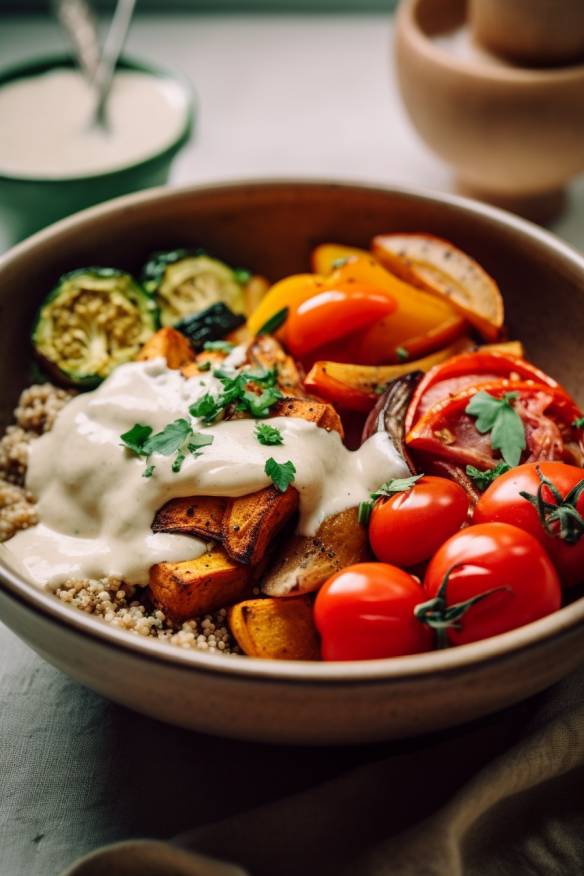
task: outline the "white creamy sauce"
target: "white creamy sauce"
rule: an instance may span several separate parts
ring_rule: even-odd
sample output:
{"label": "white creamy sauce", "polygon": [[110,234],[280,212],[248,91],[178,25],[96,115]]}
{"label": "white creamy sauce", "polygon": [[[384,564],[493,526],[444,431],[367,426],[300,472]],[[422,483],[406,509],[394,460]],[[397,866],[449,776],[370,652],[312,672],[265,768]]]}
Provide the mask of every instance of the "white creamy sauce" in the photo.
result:
{"label": "white creamy sauce", "polygon": [[[213,443],[203,448],[200,457],[189,456],[178,473],[171,472],[172,458],[155,454],[150,461],[156,465],[153,477],[143,478],[145,463],[121,446],[120,436],[138,422],[159,431],[176,418],[189,418],[188,408],[199,396],[220,389],[217,379],[210,374],[186,379],[160,359],[121,366],[95,391],[77,396],[58,416],[52,431],[32,443],[26,485],[37,498],[41,524],[17,534],[6,546],[31,579],[51,588],[67,579],[116,575],[132,583],[147,583],[149,567],[156,562],[194,559],[208,548],[203,541],[187,536],[151,533],[151,525],[156,512],[170,498],[198,495],[243,496],[271,484],[263,469],[270,456],[281,463],[291,459],[297,469],[294,484],[300,495],[300,532],[312,536],[326,517],[359,504],[386,479],[408,475],[403,461],[384,432],[374,435],[356,451],[346,449],[336,432],[328,432],[305,420],[279,417],[262,420],[282,430],[284,445],[266,446],[257,442],[254,419],[227,420],[207,428],[192,418],[193,429],[213,435]],[[239,348],[227,359],[224,367],[234,366],[242,359]]]}
{"label": "white creamy sauce", "polygon": [[179,136],[185,122],[187,103],[185,93],[177,83],[137,71],[117,71],[107,107],[108,129],[92,126],[91,121],[95,104],[95,91],[79,71],[58,69],[40,75],[16,80],[0,87],[0,173],[46,178],[62,178],[111,171],[142,160],[166,148]]}

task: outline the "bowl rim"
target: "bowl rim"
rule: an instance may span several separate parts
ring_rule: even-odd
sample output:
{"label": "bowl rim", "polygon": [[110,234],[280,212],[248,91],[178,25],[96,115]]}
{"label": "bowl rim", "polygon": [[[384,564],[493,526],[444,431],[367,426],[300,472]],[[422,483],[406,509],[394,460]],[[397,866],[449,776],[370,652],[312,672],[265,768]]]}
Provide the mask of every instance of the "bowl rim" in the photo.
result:
{"label": "bowl rim", "polygon": [[[463,75],[472,80],[502,82],[525,88],[539,88],[543,85],[562,88],[568,83],[581,83],[584,79],[584,63],[576,63],[547,67],[533,67],[525,68],[507,63],[477,66],[473,61],[446,51],[435,43],[427,31],[423,29],[418,20],[418,11],[421,5],[429,0],[403,0],[396,13],[396,33],[414,49],[416,54],[423,57],[428,63],[445,71],[459,75]],[[461,2],[461,23],[465,23],[463,3]]]}
{"label": "bowl rim", "polygon": [[[33,174],[13,173],[0,170],[0,183],[43,185],[49,188],[95,182],[109,182],[124,174],[139,170],[147,170],[161,161],[170,160],[189,140],[193,131],[198,100],[195,91],[189,79],[181,72],[131,56],[123,54],[118,61],[118,69],[146,73],[158,79],[173,82],[182,90],[185,103],[183,110],[184,117],[179,133],[164,146],[146,157],[120,165],[106,171],[58,176],[45,177]],[[77,69],[73,55],[65,53],[38,56],[0,68],[0,89],[12,82],[41,75],[55,69]]]}
{"label": "bowl rim", "polygon": [[[62,602],[15,572],[5,560],[9,555],[5,547],[0,544],[0,583],[3,594],[56,625],[93,639],[94,643],[161,664],[222,677],[237,677],[257,681],[297,684],[338,685],[402,683],[414,679],[456,674],[477,666],[504,660],[514,653],[536,648],[543,642],[573,634],[584,622],[584,597],[550,615],[518,629],[478,642],[447,650],[378,660],[345,662],[318,662],[265,660],[187,650],[115,628]],[[255,178],[172,188],[162,187],[119,197],[79,212],[38,232],[0,256],[0,272],[62,235],[89,226],[96,219],[141,208],[144,204],[166,202],[228,191],[244,196],[249,191],[298,188],[313,190],[368,191],[372,193],[400,196],[423,204],[448,205],[474,217],[486,218],[523,239],[537,242],[548,252],[558,256],[581,276],[584,291],[584,258],[572,247],[536,225],[500,209],[461,196],[414,188],[344,180],[280,177],[276,178]]]}

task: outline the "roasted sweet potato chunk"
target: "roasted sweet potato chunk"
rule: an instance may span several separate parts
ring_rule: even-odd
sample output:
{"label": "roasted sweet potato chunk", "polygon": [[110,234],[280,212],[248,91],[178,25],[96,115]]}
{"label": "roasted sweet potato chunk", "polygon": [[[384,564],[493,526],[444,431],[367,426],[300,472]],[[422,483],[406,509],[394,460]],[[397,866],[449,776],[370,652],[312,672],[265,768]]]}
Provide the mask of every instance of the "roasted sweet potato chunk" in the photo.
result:
{"label": "roasted sweet potato chunk", "polygon": [[222,537],[222,522],[228,499],[221,497],[201,496],[172,499],[157,511],[152,526],[152,531],[157,532],[191,535],[220,541]]}
{"label": "roasted sweet potato chunk", "polygon": [[184,335],[169,326],[159,330],[149,338],[138,354],[137,359],[142,361],[160,357],[166,358],[168,367],[172,369],[178,369],[194,361],[195,355],[190,343]]}
{"label": "roasted sweet potato chunk", "polygon": [[278,385],[285,395],[302,398],[306,396],[301,375],[294,361],[284,350],[278,341],[270,335],[259,335],[248,346],[247,357],[252,366],[261,367],[267,369],[275,368],[278,376]]}
{"label": "roasted sweet potato chunk", "polygon": [[217,546],[196,559],[177,563],[163,562],[150,567],[149,588],[153,603],[172,620],[179,623],[189,619],[227,606],[246,597],[248,593],[250,575],[249,568],[233,561],[221,547]]}
{"label": "roasted sweet potato chunk", "polygon": [[235,560],[242,563],[254,565],[261,561],[271,542],[298,507],[298,491],[291,486],[283,493],[271,486],[249,495],[229,500],[223,519],[223,542],[226,552]]}
{"label": "roasted sweet potato chunk", "polygon": [[332,406],[324,402],[314,401],[310,399],[285,398],[275,404],[270,415],[276,417],[293,417],[307,420],[315,423],[320,427],[329,431],[337,431],[342,439],[344,435],[342,424],[339,416]]}
{"label": "roasted sweet potato chunk", "polygon": [[249,656],[261,658],[288,660],[318,660],[320,656],[319,638],[315,627],[311,602],[307,597],[283,600],[269,598],[248,600],[235,605],[228,611],[228,620],[231,631],[242,651]]}
{"label": "roasted sweet potato chunk", "polygon": [[267,595],[277,597],[292,596],[317,590],[329,576],[348,565],[368,560],[370,556],[367,531],[358,521],[356,507],[339,513],[324,520],[315,536],[311,537],[295,534],[281,547],[279,559],[264,578],[262,589]]}

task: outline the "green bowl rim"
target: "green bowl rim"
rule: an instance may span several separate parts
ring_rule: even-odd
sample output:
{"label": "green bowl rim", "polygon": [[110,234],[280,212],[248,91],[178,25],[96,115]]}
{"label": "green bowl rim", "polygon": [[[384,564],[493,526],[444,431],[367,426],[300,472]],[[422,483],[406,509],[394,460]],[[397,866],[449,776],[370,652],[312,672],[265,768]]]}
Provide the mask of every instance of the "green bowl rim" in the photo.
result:
{"label": "green bowl rim", "polygon": [[[0,172],[0,182],[38,184],[50,187],[100,180],[112,180],[119,176],[137,169],[149,169],[162,160],[170,160],[190,139],[194,127],[197,99],[193,86],[187,77],[180,72],[132,57],[122,55],[118,63],[118,68],[151,74],[160,79],[171,80],[180,86],[185,96],[186,109],[184,121],[180,134],[161,150],[145,158],[121,166],[111,171],[81,174],[76,176],[46,177],[13,174]],[[56,68],[75,68],[76,64],[72,54],[62,53],[20,62],[0,69],[0,87],[15,80],[35,77]]]}

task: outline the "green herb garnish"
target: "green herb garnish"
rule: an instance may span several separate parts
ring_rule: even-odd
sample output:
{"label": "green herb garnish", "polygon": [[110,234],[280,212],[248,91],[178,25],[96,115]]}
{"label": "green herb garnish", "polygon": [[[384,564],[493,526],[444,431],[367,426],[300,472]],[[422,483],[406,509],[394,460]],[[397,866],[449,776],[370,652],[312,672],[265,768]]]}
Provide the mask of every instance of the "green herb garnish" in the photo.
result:
{"label": "green herb garnish", "polygon": [[251,272],[247,269],[241,268],[233,268],[233,274],[234,278],[240,285],[244,285],[248,283],[252,276]]}
{"label": "green herb garnish", "polygon": [[204,362],[199,362],[197,363],[197,367],[200,372],[206,372],[210,370],[212,366],[212,365],[211,361],[202,361]]}
{"label": "green herb garnish", "polygon": [[351,256],[344,256],[333,260],[331,264],[331,269],[336,270],[341,268],[345,265],[351,260]]}
{"label": "green herb garnish", "polygon": [[[215,440],[213,436],[194,431],[188,420],[181,418],[170,423],[160,432],[153,434],[151,427],[137,424],[121,436],[124,446],[131,450],[134,454],[149,460],[152,454],[157,453],[166,456],[176,455],[172,465],[172,471],[178,473],[188,453],[198,457],[200,448],[210,445]],[[154,464],[148,464],[144,472],[144,477],[151,477],[155,469]]]}
{"label": "green herb garnish", "polygon": [[205,341],[203,348],[204,351],[213,351],[222,352],[228,354],[234,350],[235,345],[228,341],[222,340],[213,340],[211,341]]}
{"label": "green herb garnish", "polygon": [[[214,396],[208,393],[189,407],[189,412],[193,417],[202,418],[205,424],[211,424],[224,414],[226,408],[232,404],[236,406],[236,410],[246,413],[255,418],[262,418],[268,416],[273,405],[284,396],[276,385],[277,379],[277,373],[275,369],[251,369],[234,374],[216,368],[213,374],[222,384],[222,390],[218,395]],[[255,392],[250,389],[250,384],[259,388],[262,392]]]}
{"label": "green herb garnish", "polygon": [[275,487],[281,492],[285,492],[290,484],[294,481],[296,473],[296,469],[294,465],[290,460],[280,464],[272,456],[266,461],[264,471],[271,479]]}
{"label": "green herb garnish", "polygon": [[277,445],[281,445],[284,443],[281,430],[266,423],[257,423],[255,430],[255,435],[259,443],[268,446]]}
{"label": "green herb garnish", "polygon": [[397,493],[407,491],[413,488],[417,481],[423,477],[423,473],[405,478],[400,478],[392,479],[384,483],[376,490],[370,493],[370,500],[361,502],[358,507],[358,522],[364,525],[368,524],[374,504],[377,499],[389,497]]}
{"label": "green herb garnish", "polygon": [[410,359],[410,355],[408,350],[401,346],[395,347],[395,354],[399,362],[404,362]]}
{"label": "green herb garnish", "polygon": [[577,418],[572,422],[572,426],[575,428],[580,429],[584,429],[584,416]]}
{"label": "green herb garnish", "polygon": [[506,462],[502,461],[493,469],[483,471],[471,465],[467,465],[466,470],[466,474],[472,479],[476,486],[481,492],[486,490],[498,477],[511,469],[511,468]]}
{"label": "green herb garnish", "polygon": [[505,393],[501,398],[497,398],[484,391],[480,391],[474,396],[466,407],[465,412],[476,418],[476,428],[482,434],[491,432],[491,444],[494,450],[500,450],[503,459],[509,466],[513,467],[519,464],[522,452],[526,446],[525,428],[522,419],[510,403],[519,396],[516,392]]}
{"label": "green herb garnish", "polygon": [[267,334],[272,334],[278,330],[286,321],[288,317],[289,311],[289,307],[283,307],[270,317],[260,328],[257,332],[256,336]]}

